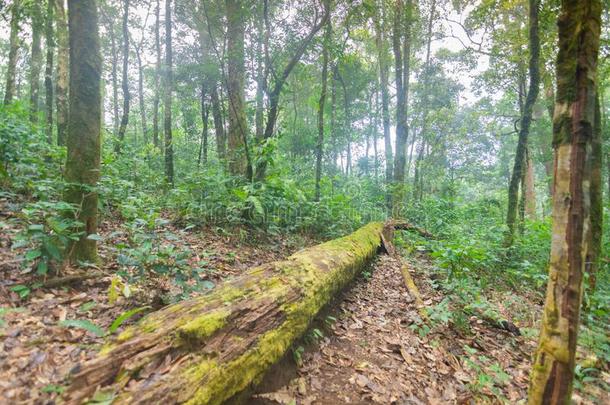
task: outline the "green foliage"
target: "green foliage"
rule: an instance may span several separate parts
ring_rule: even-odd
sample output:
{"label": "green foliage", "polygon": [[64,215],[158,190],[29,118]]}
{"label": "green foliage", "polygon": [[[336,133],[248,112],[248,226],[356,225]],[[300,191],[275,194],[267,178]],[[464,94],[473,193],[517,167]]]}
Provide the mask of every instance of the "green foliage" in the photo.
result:
{"label": "green foliage", "polygon": [[151,308],[149,306],[145,306],[132,309],[124,312],[117,317],[107,329],[102,328],[91,321],[87,319],[73,319],[60,321],[58,325],[65,327],[83,329],[93,334],[98,337],[101,337],[115,333],[122,324],[134,316]]}

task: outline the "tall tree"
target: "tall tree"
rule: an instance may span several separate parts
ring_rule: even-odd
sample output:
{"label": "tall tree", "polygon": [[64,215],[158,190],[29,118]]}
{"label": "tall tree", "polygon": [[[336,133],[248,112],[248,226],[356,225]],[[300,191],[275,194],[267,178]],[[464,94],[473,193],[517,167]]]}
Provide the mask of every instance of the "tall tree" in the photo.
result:
{"label": "tall tree", "polygon": [[101,75],[102,63],[98,30],[98,16],[96,0],[69,0],[70,90],[70,109],[67,139],[67,158],[65,170],[65,179],[69,185],[65,197],[66,201],[77,206],[78,219],[83,225],[81,238],[70,247],[69,256],[72,261],[97,261],[97,248],[95,239],[87,236],[97,233],[97,218],[98,197],[96,188],[100,175],[100,136],[101,114]]}
{"label": "tall tree", "polygon": [[540,0],[529,0],[529,38],[529,86],[521,118],[517,148],[515,155],[515,160],[508,193],[508,207],[506,223],[508,228],[505,237],[505,246],[511,246],[514,240],[515,224],[517,219],[519,187],[523,176],[525,167],[527,163],[526,158],[526,152],[530,127],[532,119],[533,108],[539,92],[540,82],[539,63],[540,65],[540,42],[538,24],[538,19]]}
{"label": "tall tree", "polygon": [[15,93],[16,68],[17,64],[18,53],[20,45],[19,33],[20,29],[21,5],[21,0],[13,0],[11,7],[10,38],[9,36],[9,51],[6,74],[6,81],[4,97],[4,105],[7,105],[11,103]]}
{"label": "tall tree", "polygon": [[173,186],[174,182],[173,140],[172,137],[172,103],[173,75],[172,66],[173,62],[172,45],[172,30],[171,7],[171,0],[166,0],[165,7],[165,40],[164,95],[164,134],[165,156],[165,172],[168,183]]}
{"label": "tall tree", "polygon": [[592,147],[595,112],[597,62],[600,42],[601,12],[602,7],[600,0],[562,0],[561,13],[558,20],[559,38],[559,50],[556,66],[557,87],[553,128],[553,143],[555,151],[555,166],[552,238],[547,290],[539,340],[531,375],[528,400],[530,404],[570,404],[574,375],[576,345],[579,326],[584,274],[588,266],[586,259],[589,253],[589,241],[591,228],[590,184],[593,161]]}
{"label": "tall tree", "polygon": [[225,0],[227,24],[227,56],[228,60],[227,75],[228,115],[228,142],[227,157],[229,170],[233,175],[240,176],[247,175],[246,145],[247,133],[247,124],[245,106],[245,64],[244,41],[245,22],[244,17],[245,13],[241,0]]}
{"label": "tall tree", "polygon": [[46,53],[45,82],[45,96],[46,118],[46,134],[49,145],[53,142],[53,121],[54,99],[53,77],[54,57],[55,48],[54,27],[54,19],[55,0],[47,0],[46,24],[45,31]]}
{"label": "tall tree", "polygon": [[129,30],[128,26],[129,12],[129,0],[123,0],[122,34],[123,40],[122,81],[123,103],[123,108],[118,135],[118,141],[115,145],[115,153],[120,153],[121,148],[124,141],[126,129],[129,121],[130,103],[131,96],[130,94],[128,73],[129,63]]}
{"label": "tall tree", "polygon": [[206,99],[207,93],[205,84],[202,84],[201,89],[200,110],[201,108],[202,129],[199,152],[198,159],[198,165],[201,165],[201,163],[206,164],[208,159],[208,126],[209,110],[209,106]]}
{"label": "tall tree", "polygon": [[[318,134],[316,146],[316,157],[315,180],[315,201],[320,201],[320,184],[322,169],[322,164],[324,137],[324,111],[327,93],[328,70],[329,60],[329,49],[332,31],[331,21],[329,17],[326,24],[324,37],[322,47],[322,63],[321,90],[318,105],[318,119],[317,123],[318,129]],[[330,13],[330,0],[325,0],[324,4],[326,13]]]}
{"label": "tall tree", "polygon": [[[374,13],[375,41],[378,56],[379,76],[379,81],[381,97],[381,107],[384,141],[385,167],[385,174],[386,184],[389,186],[393,178],[393,160],[392,143],[390,131],[390,120],[389,103],[390,99],[389,92],[389,68],[387,42],[385,35],[386,31],[385,14],[385,0],[377,0],[376,12]],[[386,195],[386,203],[389,209],[391,206],[391,196],[389,192]]]}
{"label": "tall tree", "polygon": [[69,70],[69,49],[68,26],[67,17],[65,7],[65,0],[55,0],[56,10],[57,52],[57,76],[55,94],[56,92],[57,126],[57,142],[59,146],[64,146],[66,142],[66,134],[68,122],[68,113],[69,109],[68,100]]}
{"label": "tall tree", "polygon": [[155,50],[156,60],[154,78],[154,88],[153,111],[153,144],[158,147],[160,146],[159,137],[159,115],[160,93],[161,56],[160,26],[160,0],[157,0],[155,11],[155,26],[154,30],[155,44]]}
{"label": "tall tree", "polygon": [[42,54],[41,39],[44,22],[41,7],[43,2],[35,1],[30,3],[32,24],[32,42],[31,49],[30,72],[30,120],[33,124],[38,122],[40,77],[42,65]]}
{"label": "tall tree", "polygon": [[407,0],[407,4],[403,5],[402,0],[397,0],[395,12],[393,40],[393,50],[395,58],[396,86],[397,101],[396,110],[396,139],[395,148],[396,154],[394,164],[394,199],[393,208],[400,208],[404,198],[404,188],[406,161],[408,130],[407,120],[408,108],[410,61],[411,33],[411,0]]}

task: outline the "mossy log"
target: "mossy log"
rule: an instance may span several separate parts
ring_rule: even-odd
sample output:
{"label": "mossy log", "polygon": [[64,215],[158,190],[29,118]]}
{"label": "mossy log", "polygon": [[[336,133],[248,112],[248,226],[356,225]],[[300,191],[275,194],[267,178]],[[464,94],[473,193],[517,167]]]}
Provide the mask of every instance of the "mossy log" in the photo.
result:
{"label": "mossy log", "polygon": [[146,404],[161,403],[220,404],[249,388],[261,380],[268,368],[281,359],[295,341],[304,333],[315,316],[339,292],[346,287],[380,248],[382,233],[389,240],[391,229],[382,223],[370,223],[352,234],[298,252],[285,260],[270,263],[253,268],[241,276],[225,283],[208,295],[175,304],[149,315],[105,345],[97,357],[73,369],[69,378],[71,383],[63,396],[67,404],[84,403],[95,395],[114,396],[114,403]]}

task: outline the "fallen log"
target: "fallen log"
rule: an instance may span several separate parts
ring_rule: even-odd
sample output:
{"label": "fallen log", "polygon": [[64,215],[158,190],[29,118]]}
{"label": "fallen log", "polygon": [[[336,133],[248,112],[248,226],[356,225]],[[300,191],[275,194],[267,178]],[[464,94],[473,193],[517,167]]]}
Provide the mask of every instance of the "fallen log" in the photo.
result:
{"label": "fallen log", "polygon": [[408,265],[405,259],[399,258],[401,265],[401,272],[406,286],[408,290],[416,305],[418,313],[423,320],[428,320],[428,315],[423,300],[418,288],[415,283],[410,273]]}
{"label": "fallen log", "polygon": [[344,289],[380,248],[382,234],[391,241],[391,228],[381,223],[371,223],[351,234],[298,252],[285,260],[261,265],[220,286],[209,295],[175,304],[149,315],[105,345],[95,358],[73,369],[69,378],[69,386],[63,397],[67,404],[77,404],[85,402],[93,397],[114,398],[113,404],[129,403],[134,404],[162,403],[221,404],[260,381],[268,368],[281,359],[294,342],[304,333],[315,316],[339,292]]}

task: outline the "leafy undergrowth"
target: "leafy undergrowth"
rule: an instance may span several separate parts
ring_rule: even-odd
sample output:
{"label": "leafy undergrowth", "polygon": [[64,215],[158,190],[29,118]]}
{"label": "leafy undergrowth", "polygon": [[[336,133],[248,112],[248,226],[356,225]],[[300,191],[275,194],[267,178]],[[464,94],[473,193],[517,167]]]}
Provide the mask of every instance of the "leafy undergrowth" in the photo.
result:
{"label": "leafy undergrowth", "polygon": [[[493,326],[479,316],[467,316],[457,308],[437,279],[440,270],[425,254],[409,255],[410,269],[423,297],[429,320],[423,323],[413,299],[405,288],[398,259],[382,256],[376,261],[370,274],[346,294],[339,308],[323,319],[327,327],[311,331],[306,341],[312,343],[306,350],[301,346],[294,349],[295,359],[298,364],[297,376],[284,386],[256,394],[250,402],[257,404],[334,404],[345,403],[368,404],[414,404],[525,403],[532,354],[536,346],[536,322],[542,309],[537,297],[497,291],[492,288],[486,296],[487,307],[500,317],[513,320],[523,334],[519,336]],[[606,368],[595,380],[582,380],[577,383],[573,399],[576,404],[606,403],[610,398],[607,387],[610,377]],[[579,363],[586,361],[586,353],[580,350]]]}
{"label": "leafy undergrowth", "polygon": [[[125,222],[116,212],[104,218],[98,236],[100,247],[100,264],[85,264],[84,268],[65,267],[58,275],[52,274],[58,264],[52,254],[52,242],[33,238],[32,219],[25,210],[31,209],[31,202],[6,194],[0,198],[0,270],[2,277],[0,288],[0,398],[13,402],[48,402],[63,390],[62,382],[67,373],[98,350],[104,336],[116,333],[148,312],[173,302],[205,293],[226,278],[238,275],[249,267],[286,257],[303,246],[313,244],[314,240],[299,236],[272,236],[247,228],[204,228],[171,220],[169,214]],[[89,272],[95,274],[93,278],[46,288],[44,283]],[[48,253],[49,269],[43,273],[38,270]],[[41,221],[39,225],[48,226],[48,222]]]}

